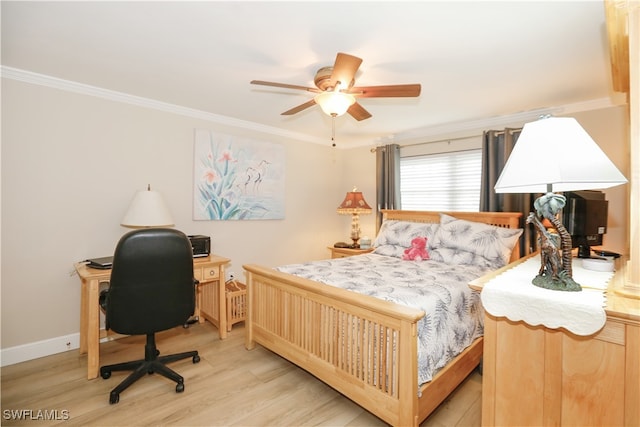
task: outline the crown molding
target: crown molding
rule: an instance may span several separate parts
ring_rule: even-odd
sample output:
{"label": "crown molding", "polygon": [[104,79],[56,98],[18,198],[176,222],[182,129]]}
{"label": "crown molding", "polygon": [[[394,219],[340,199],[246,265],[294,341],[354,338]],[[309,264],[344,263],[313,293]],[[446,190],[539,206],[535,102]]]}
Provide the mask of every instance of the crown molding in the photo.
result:
{"label": "crown molding", "polygon": [[469,135],[489,129],[513,126],[521,126],[528,122],[536,120],[542,115],[566,115],[581,112],[626,105],[626,100],[624,96],[616,96],[592,100],[560,106],[531,110],[507,115],[457,122],[453,122],[411,130],[390,136],[386,141],[378,141],[382,143],[405,142],[419,139],[423,141],[430,138],[447,137],[454,135]]}
{"label": "crown molding", "polygon": [[1,77],[9,79],[75,93],[91,96],[108,100],[166,112],[228,126],[235,127],[296,140],[326,145],[326,140],[317,138],[301,133],[288,131],[280,128],[262,125],[254,122],[241,120],[225,116],[142,97],[67,80],[6,66],[1,66]]}
{"label": "crown molding", "polygon": [[[115,91],[6,66],[1,66],[1,77],[23,82],[95,97],[175,114],[219,124],[296,140],[326,145],[326,140],[300,133],[216,114]],[[603,98],[561,106],[538,109],[502,116],[448,123],[416,129],[377,139],[373,145],[396,142],[405,142],[418,140],[424,142],[434,138],[466,135],[492,128],[511,126],[520,126],[527,122],[535,120],[545,114],[564,115],[582,111],[586,111],[612,107],[626,104],[626,100],[619,98]]]}

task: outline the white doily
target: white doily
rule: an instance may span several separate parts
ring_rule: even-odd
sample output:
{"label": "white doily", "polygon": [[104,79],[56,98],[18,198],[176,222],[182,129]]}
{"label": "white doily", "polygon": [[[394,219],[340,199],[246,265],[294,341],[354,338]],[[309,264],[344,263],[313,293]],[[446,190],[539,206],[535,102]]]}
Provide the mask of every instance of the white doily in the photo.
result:
{"label": "white doily", "polygon": [[513,321],[523,321],[532,326],[543,325],[551,329],[564,328],[577,335],[585,336],[592,335],[603,327],[606,321],[606,314],[604,310],[606,303],[605,290],[614,273],[585,270],[577,262],[573,262],[573,279],[584,288],[579,292],[557,291],[541,288],[531,284],[532,280],[538,273],[540,266],[540,256],[535,256],[530,259],[504,272],[485,284],[481,293],[481,300],[486,311],[496,317],[506,317]]}

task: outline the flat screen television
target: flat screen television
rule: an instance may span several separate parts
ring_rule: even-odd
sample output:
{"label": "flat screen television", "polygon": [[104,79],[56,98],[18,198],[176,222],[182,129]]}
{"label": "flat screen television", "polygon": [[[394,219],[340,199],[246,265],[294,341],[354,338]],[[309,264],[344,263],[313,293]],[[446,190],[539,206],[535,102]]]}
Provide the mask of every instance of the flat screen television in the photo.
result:
{"label": "flat screen television", "polygon": [[588,190],[579,191],[565,192],[566,202],[562,215],[562,221],[569,234],[571,235],[573,248],[578,248],[578,257],[587,258],[591,256],[591,246],[598,246],[602,245],[603,237],[607,229],[608,203],[602,191]]}

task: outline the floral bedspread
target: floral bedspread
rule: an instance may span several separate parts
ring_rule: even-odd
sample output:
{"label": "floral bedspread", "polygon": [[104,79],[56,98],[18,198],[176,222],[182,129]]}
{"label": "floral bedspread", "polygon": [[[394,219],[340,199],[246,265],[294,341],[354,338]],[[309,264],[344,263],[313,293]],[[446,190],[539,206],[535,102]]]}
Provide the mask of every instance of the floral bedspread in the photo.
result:
{"label": "floral bedspread", "polygon": [[277,270],[316,281],[396,303],[424,310],[427,315],[418,322],[418,363],[419,385],[430,381],[436,373],[477,338],[483,334],[483,312],[479,292],[469,289],[468,282],[488,272],[486,268],[470,265],[451,265],[431,260],[425,261],[404,261],[398,258],[369,253],[362,255],[297,264],[278,267]]}

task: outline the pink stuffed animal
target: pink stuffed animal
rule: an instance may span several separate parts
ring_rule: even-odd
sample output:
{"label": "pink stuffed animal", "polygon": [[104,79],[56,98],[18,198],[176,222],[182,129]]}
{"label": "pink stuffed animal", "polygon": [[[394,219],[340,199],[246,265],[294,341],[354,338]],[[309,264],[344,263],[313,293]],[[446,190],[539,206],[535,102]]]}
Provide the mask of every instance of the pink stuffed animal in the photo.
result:
{"label": "pink stuffed animal", "polygon": [[405,260],[417,260],[415,261],[427,260],[429,259],[429,255],[426,249],[427,241],[427,237],[417,237],[411,240],[411,247],[405,250],[402,259]]}

